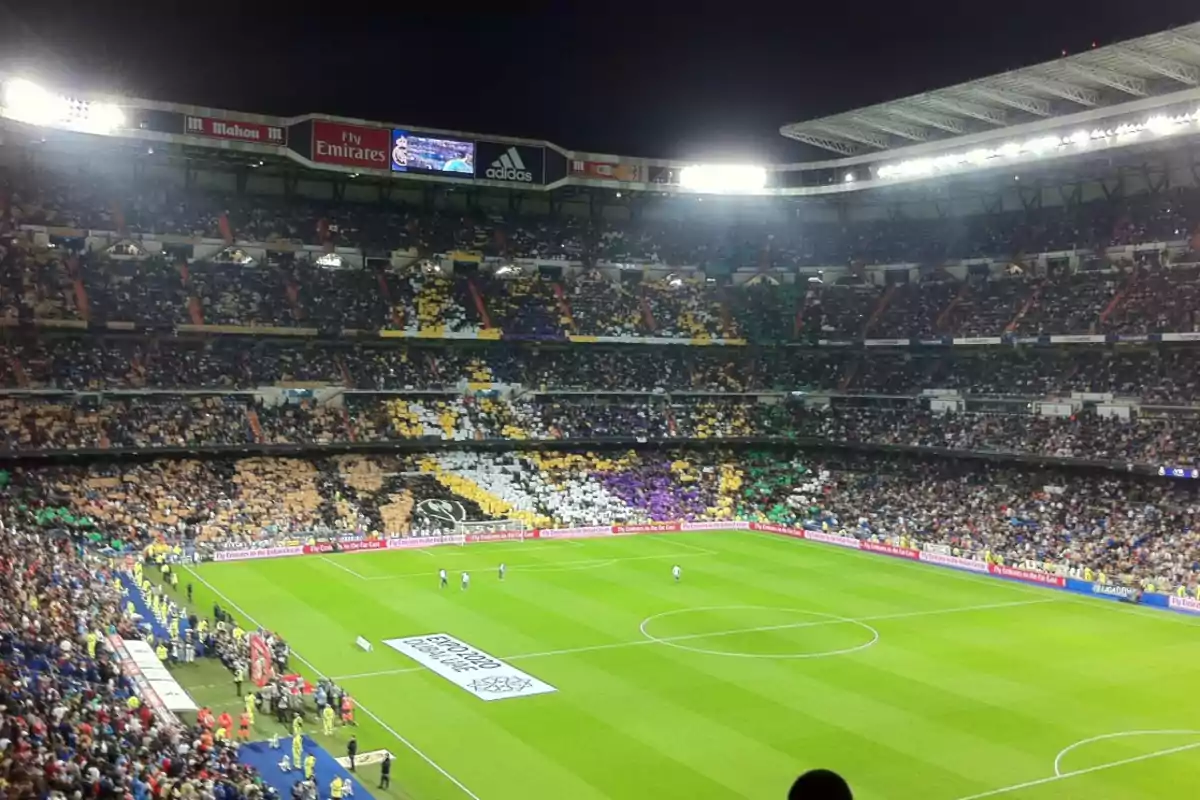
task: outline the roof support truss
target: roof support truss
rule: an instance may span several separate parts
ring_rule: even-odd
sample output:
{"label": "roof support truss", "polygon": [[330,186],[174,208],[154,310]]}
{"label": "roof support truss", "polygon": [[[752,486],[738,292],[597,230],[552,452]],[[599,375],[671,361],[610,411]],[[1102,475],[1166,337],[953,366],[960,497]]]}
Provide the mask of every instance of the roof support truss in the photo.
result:
{"label": "roof support truss", "polygon": [[912,106],[902,104],[898,104],[882,109],[885,113],[923,125],[939,129],[957,135],[966,134],[966,130],[960,119],[946,115],[942,115],[927,109],[918,109]]}
{"label": "roof support truss", "polygon": [[1177,34],[1170,34],[1168,39],[1172,46],[1182,51],[1186,51],[1195,55],[1200,55],[1200,40]]}
{"label": "roof support truss", "polygon": [[1034,75],[1021,75],[1017,80],[1022,84],[1037,91],[1064,99],[1085,107],[1093,107],[1099,104],[1100,100],[1099,94],[1095,90],[1081,86]]}
{"label": "roof support truss", "polygon": [[980,86],[970,86],[967,91],[977,96],[1036,116],[1047,117],[1051,114],[1050,104],[1047,100],[1021,93]]}
{"label": "roof support truss", "polygon": [[799,130],[792,126],[786,126],[781,130],[787,137],[846,156],[852,156],[861,151],[861,147],[853,143],[829,136],[824,136],[810,130]]}
{"label": "roof support truss", "polygon": [[890,149],[890,142],[886,137],[876,132],[861,129],[855,126],[837,123],[823,123],[814,127],[835,136],[882,150]]}
{"label": "roof support truss", "polygon": [[855,114],[850,116],[850,119],[859,124],[865,126],[913,141],[926,141],[928,137],[926,131],[917,126],[866,114]]}
{"label": "roof support truss", "polygon": [[929,96],[924,99],[925,104],[956,115],[969,117],[983,121],[993,125],[1002,127],[1007,124],[1004,110],[993,108],[946,96]]}
{"label": "roof support truss", "polygon": [[1114,48],[1119,58],[1136,64],[1171,79],[1190,86],[1194,86],[1200,83],[1200,71],[1194,66],[1172,59],[1141,51],[1131,47],[1118,47]]}
{"label": "roof support truss", "polygon": [[1148,94],[1146,82],[1143,78],[1092,65],[1086,65],[1078,62],[1064,61],[1061,67],[1074,74],[1133,96],[1144,97]]}

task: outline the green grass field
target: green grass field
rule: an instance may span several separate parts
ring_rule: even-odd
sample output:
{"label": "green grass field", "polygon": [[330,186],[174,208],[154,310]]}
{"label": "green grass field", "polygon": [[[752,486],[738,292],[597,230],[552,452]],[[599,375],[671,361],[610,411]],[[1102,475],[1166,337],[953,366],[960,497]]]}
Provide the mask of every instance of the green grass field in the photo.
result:
{"label": "green grass field", "polygon": [[[792,779],[807,768],[829,767],[845,775],[861,800],[964,800],[968,798],[1126,800],[1195,796],[1200,775],[1200,621],[766,534],[721,532],[483,545],[204,565],[196,570],[196,605],[207,613],[215,596],[249,621],[281,632],[309,673],[335,677],[358,699],[361,749],[386,748],[396,754],[393,796],[430,800],[783,798]],[[554,686],[554,693],[486,702],[383,644],[382,639],[448,633]],[[451,588],[438,589],[437,568],[451,572]],[[376,643],[370,654],[353,646],[359,634]],[[471,570],[472,589],[459,591],[457,575]],[[670,566],[683,566],[683,582],[671,581]],[[501,560],[510,567],[505,582],[495,574]]]}

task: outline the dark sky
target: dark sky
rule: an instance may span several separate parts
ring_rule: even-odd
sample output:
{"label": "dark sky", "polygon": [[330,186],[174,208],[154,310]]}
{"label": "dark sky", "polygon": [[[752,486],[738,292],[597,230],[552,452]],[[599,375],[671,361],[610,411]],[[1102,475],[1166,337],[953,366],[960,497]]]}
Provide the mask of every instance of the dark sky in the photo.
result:
{"label": "dark sky", "polygon": [[479,11],[465,0],[391,4],[332,0],[295,0],[290,4],[245,1],[242,6],[209,0],[192,3],[94,0],[0,0],[0,61],[68,85],[213,107],[285,115],[314,111],[412,125],[548,139],[571,149],[671,158],[796,159],[824,157],[778,135],[780,125],[926,90],[1073,52],[1200,19],[1196,0],[1040,0],[925,0],[893,3],[706,0],[511,4],[511,12]]}

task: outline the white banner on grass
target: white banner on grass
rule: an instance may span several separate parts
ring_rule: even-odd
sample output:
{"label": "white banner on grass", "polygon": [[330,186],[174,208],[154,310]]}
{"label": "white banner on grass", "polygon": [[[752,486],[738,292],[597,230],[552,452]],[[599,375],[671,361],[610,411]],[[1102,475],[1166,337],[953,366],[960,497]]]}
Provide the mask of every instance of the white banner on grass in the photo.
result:
{"label": "white banner on grass", "polygon": [[486,701],[500,700],[556,692],[556,688],[448,634],[430,634],[421,636],[384,640],[384,644],[405,655],[463,689]]}
{"label": "white banner on grass", "polygon": [[155,654],[153,649],[147,642],[140,640],[123,640],[123,644],[129,659],[128,663],[136,670],[136,674],[143,679],[165,708],[173,712],[184,711],[197,711],[198,708],[190,696],[170,673]]}

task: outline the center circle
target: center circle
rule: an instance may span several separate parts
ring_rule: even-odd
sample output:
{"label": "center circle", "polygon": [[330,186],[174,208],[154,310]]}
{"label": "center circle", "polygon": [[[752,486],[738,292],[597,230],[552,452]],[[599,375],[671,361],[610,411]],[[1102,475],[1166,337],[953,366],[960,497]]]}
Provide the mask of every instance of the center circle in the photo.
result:
{"label": "center circle", "polygon": [[[744,605],[740,606],[719,606],[672,610],[649,616],[639,626],[640,632],[647,640],[677,649],[710,655],[745,658],[782,659],[809,659],[851,654],[872,647],[880,638],[879,631],[864,622],[827,613],[776,607]],[[734,649],[737,642],[756,635],[807,629],[821,632],[817,640],[824,639],[825,647],[807,652],[747,652]],[[723,641],[733,644],[727,650],[700,645]],[[688,619],[689,624],[680,624],[680,618],[688,615],[701,615],[700,623]],[[867,639],[856,643],[847,640],[846,630],[856,630],[856,639]],[[661,628],[677,628],[675,632],[665,632]],[[660,628],[657,633],[650,632],[651,627]]]}

